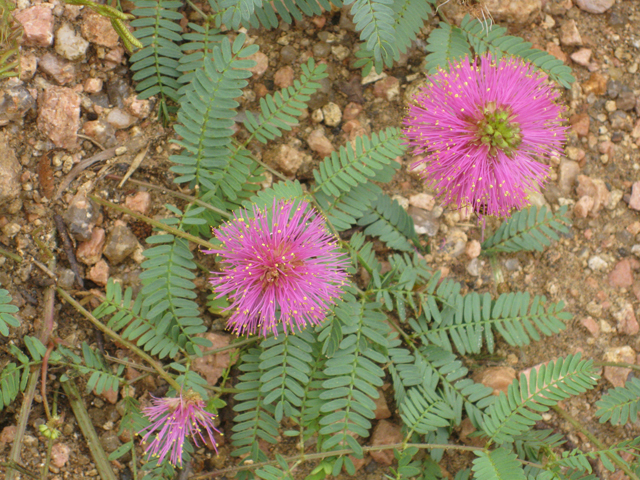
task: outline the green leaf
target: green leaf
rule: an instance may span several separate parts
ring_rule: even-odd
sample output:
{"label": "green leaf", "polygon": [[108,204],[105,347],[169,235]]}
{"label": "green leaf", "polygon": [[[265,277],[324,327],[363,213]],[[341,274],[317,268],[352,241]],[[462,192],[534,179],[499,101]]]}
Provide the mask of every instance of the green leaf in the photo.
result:
{"label": "green leaf", "polygon": [[502,448],[499,448],[495,450],[487,452],[483,451],[474,451],[477,457],[473,462],[472,469],[475,475],[474,478],[478,480],[526,480],[522,464],[517,459],[514,453]]}
{"label": "green leaf", "polygon": [[566,234],[569,230],[570,221],[566,216],[567,206],[562,206],[554,214],[545,207],[532,206],[515,213],[499,227],[494,234],[482,243],[482,253],[486,255],[492,255],[499,252],[538,251],[543,251],[544,247],[549,246],[554,240],[558,240],[558,232]]}

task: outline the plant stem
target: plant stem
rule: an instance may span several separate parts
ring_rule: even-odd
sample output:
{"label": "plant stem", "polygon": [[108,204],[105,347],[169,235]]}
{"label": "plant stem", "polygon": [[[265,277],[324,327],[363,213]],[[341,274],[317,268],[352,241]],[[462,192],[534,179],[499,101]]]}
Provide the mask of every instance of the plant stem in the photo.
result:
{"label": "plant stem", "polygon": [[[17,428],[14,437],[9,459],[12,463],[19,464],[23,441],[37,385],[39,372],[35,369],[31,374],[27,387],[24,394],[19,416],[18,415]],[[38,337],[43,344],[47,345],[53,329],[54,315],[54,306],[55,296],[54,287],[51,286],[46,289],[44,296],[43,321]],[[9,469],[7,473],[6,480],[15,480],[15,470]],[[55,263],[55,259],[51,261],[50,266],[54,267]],[[43,399],[45,403],[47,399]]]}
{"label": "plant stem", "polygon": [[[362,449],[365,452],[414,447],[420,449],[444,449],[462,451],[482,451],[484,447],[480,447],[446,444],[419,444],[411,443],[404,445],[401,442],[396,444],[391,444],[372,446],[363,446]],[[189,477],[189,480],[203,480],[240,471],[254,469],[279,463],[275,460],[271,461],[242,465],[199,475]],[[331,451],[308,454],[303,454],[283,458],[287,463],[294,462],[299,463],[314,460],[320,460],[328,457],[348,455],[355,452],[350,449]],[[523,463],[542,469],[545,467],[540,464],[518,460]]]}
{"label": "plant stem", "polygon": [[56,290],[60,296],[64,298],[69,303],[81,314],[91,322],[94,326],[117,342],[122,344],[148,363],[166,382],[178,392],[182,392],[182,386],[176,382],[172,376],[163,369],[163,367],[150,356],[142,350],[130,342],[124,339],[119,335],[96,319],[92,314],[83,307],[64,290],[59,287]]}
{"label": "plant stem", "polygon": [[10,472],[15,470],[25,475],[35,479],[38,479],[37,475],[36,475],[29,470],[22,466],[13,462],[6,462],[0,461],[0,466],[7,468]]}
{"label": "plant stem", "polygon": [[594,362],[593,365],[597,367],[604,367],[608,366],[612,367],[627,368],[638,371],[640,371],[640,365],[631,364],[622,362]]}
{"label": "plant stem", "polygon": [[133,211],[123,206],[118,205],[90,194],[88,197],[97,203],[129,215],[164,231],[210,249],[216,248],[213,244],[200,238],[165,224],[159,221],[155,220]]}
{"label": "plant stem", "polygon": [[[577,420],[567,412],[558,406],[557,405],[550,407],[559,415],[576,429],[585,435],[592,444],[596,446],[597,449],[602,450],[606,450],[606,446]],[[632,480],[640,480],[638,476],[624,463],[614,455],[610,454],[610,452],[605,452],[606,456],[614,463]]]}
{"label": "plant stem", "polygon": [[201,9],[196,6],[191,0],[187,0],[187,4],[195,11],[205,20],[206,20],[210,17],[208,15],[204,13]]}
{"label": "plant stem", "polygon": [[[220,215],[228,218],[232,217],[232,214],[212,206],[204,201],[190,195],[186,194],[145,182],[129,178],[127,182],[135,184],[159,191],[195,204],[212,211]],[[118,175],[110,174],[105,177],[106,178],[120,181],[124,178]]]}
{"label": "plant stem", "polygon": [[492,270],[492,274],[494,282],[497,286],[505,281],[503,273],[500,264],[496,255],[489,255],[489,259]]}
{"label": "plant stem", "polygon": [[47,444],[47,448],[45,460],[42,470],[41,475],[41,480],[46,480],[49,468],[49,466],[51,458],[51,452],[53,444],[53,438],[48,438]]}
{"label": "plant stem", "polygon": [[18,263],[21,263],[23,259],[22,258],[22,257],[0,247],[0,255],[2,255],[12,259],[13,260]]}
{"label": "plant stem", "polygon": [[[39,372],[37,371],[33,371],[30,376],[29,382],[25,391],[18,418],[17,427],[14,437],[9,459],[10,463],[18,464],[22,447],[22,443],[28,420],[37,385]],[[10,466],[6,476],[6,480],[14,480],[17,472]]]}
{"label": "plant stem", "polygon": [[106,454],[102,448],[97,434],[92,424],[91,420],[82,400],[80,393],[72,378],[61,384],[64,390],[79,426],[82,432],[91,453],[97,469],[101,476],[102,480],[117,480]]}

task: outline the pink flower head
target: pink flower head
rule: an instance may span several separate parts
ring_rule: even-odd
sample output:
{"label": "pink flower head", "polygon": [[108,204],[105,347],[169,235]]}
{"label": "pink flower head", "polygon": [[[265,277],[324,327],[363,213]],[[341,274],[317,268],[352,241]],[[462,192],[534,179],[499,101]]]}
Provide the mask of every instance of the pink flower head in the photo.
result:
{"label": "pink flower head", "polygon": [[[175,466],[182,465],[183,444],[187,435],[191,436],[196,444],[200,441],[205,445],[207,437],[217,451],[217,446],[213,433],[221,434],[214,426],[215,415],[206,411],[204,402],[199,395],[194,392],[190,391],[177,397],[153,398],[153,405],[143,409],[143,413],[147,418],[152,423],[138,434],[148,431],[141,440],[149,457],[157,457],[160,464],[168,454],[170,463]],[[152,441],[148,444],[149,438],[155,435]]]}
{"label": "pink flower head", "polygon": [[223,272],[215,273],[210,280],[219,296],[227,295],[232,304],[228,309],[233,311],[227,325],[238,334],[252,334],[258,332],[265,337],[270,333],[277,334],[278,322],[282,323],[285,333],[320,323],[325,318],[329,305],[340,295],[347,276],[345,269],[348,263],[346,257],[340,253],[334,237],[327,232],[324,220],[305,201],[296,206],[291,202],[274,200],[272,208],[259,209],[254,205],[252,218],[246,210],[229,222],[216,229],[213,233],[221,243],[220,247],[204,253],[216,253],[219,257]]}
{"label": "pink flower head", "polygon": [[546,75],[540,72],[532,65],[515,58],[502,58],[498,60],[487,54],[470,64],[466,58],[451,64],[449,71],[439,70],[413,99],[404,122],[404,132],[415,155],[424,155],[422,159],[412,165],[413,168],[423,165],[422,175],[428,185],[432,187],[444,205],[456,204],[458,209],[469,204],[480,215],[509,216],[512,208],[520,209],[527,205],[528,192],[539,192],[546,179],[549,167],[536,161],[536,157],[557,154],[565,139],[565,127],[561,126],[564,108],[556,103],[560,94],[549,82]]}

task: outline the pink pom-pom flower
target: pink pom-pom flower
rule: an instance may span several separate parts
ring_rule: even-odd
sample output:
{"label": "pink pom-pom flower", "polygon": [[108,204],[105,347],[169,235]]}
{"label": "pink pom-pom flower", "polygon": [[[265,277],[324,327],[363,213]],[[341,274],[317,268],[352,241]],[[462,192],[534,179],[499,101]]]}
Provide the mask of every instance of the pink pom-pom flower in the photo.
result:
{"label": "pink pom-pom flower", "polygon": [[539,157],[557,155],[564,142],[566,128],[561,125],[564,108],[556,102],[561,95],[549,82],[546,75],[537,70],[533,65],[516,58],[502,58],[497,60],[488,53],[471,63],[465,58],[451,64],[449,71],[440,70],[429,78],[429,83],[414,96],[404,121],[404,133],[415,155],[423,157],[412,165],[414,169],[422,166],[421,174],[427,185],[433,188],[444,206],[452,204],[459,208],[470,206],[479,215],[509,216],[512,209],[520,209],[527,205],[529,192],[539,192],[548,176],[549,167],[537,161]]}
{"label": "pink pom-pom flower", "polygon": [[315,325],[324,320],[332,303],[340,296],[347,277],[346,268],[348,264],[347,257],[340,252],[336,239],[327,231],[325,223],[315,210],[303,201],[298,204],[288,201],[274,201],[273,207],[261,209],[254,206],[252,216],[245,209],[232,220],[217,228],[213,233],[221,245],[217,248],[204,252],[217,254],[222,272],[213,272],[210,281],[218,296],[227,295],[232,305],[227,309],[233,312],[227,326],[239,335],[258,333],[265,337],[272,332],[276,336],[279,323],[286,333],[293,333],[310,325]]}
{"label": "pink pom-pom flower", "polygon": [[150,425],[138,433],[143,436],[142,442],[145,448],[145,453],[151,458],[157,458],[160,464],[168,455],[170,464],[181,467],[184,441],[187,436],[192,437],[196,445],[205,445],[208,439],[217,451],[217,446],[214,436],[214,432],[221,434],[214,426],[215,415],[205,410],[205,404],[197,393],[190,391],[175,397],[157,398],[153,396],[152,405],[143,409],[143,413],[151,423]]}

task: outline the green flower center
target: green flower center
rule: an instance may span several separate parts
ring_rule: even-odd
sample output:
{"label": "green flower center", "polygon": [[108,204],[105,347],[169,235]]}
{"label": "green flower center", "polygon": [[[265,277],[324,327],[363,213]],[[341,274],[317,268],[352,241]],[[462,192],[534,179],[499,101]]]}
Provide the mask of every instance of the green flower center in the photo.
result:
{"label": "green flower center", "polygon": [[485,106],[483,113],[483,117],[477,124],[477,138],[480,143],[488,146],[490,156],[496,156],[498,150],[503,151],[507,156],[511,156],[521,143],[522,139],[520,125],[514,121],[509,110],[503,107],[497,107],[493,101]]}

